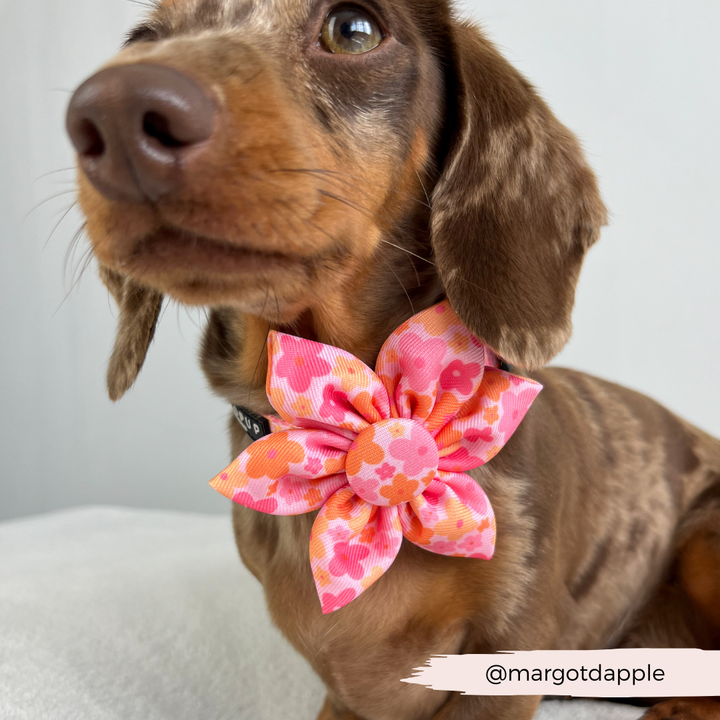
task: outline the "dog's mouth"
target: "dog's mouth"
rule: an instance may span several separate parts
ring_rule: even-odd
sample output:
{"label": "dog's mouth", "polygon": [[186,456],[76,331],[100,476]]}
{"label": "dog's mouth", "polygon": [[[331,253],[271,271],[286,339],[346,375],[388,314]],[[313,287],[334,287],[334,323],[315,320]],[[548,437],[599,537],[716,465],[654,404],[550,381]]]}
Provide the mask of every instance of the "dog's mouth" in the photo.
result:
{"label": "dog's mouth", "polygon": [[156,273],[184,271],[224,276],[253,273],[254,274],[286,269],[301,262],[301,257],[283,253],[262,251],[245,247],[226,241],[197,234],[169,226],[163,226],[138,242],[124,264],[127,269],[141,273]]}

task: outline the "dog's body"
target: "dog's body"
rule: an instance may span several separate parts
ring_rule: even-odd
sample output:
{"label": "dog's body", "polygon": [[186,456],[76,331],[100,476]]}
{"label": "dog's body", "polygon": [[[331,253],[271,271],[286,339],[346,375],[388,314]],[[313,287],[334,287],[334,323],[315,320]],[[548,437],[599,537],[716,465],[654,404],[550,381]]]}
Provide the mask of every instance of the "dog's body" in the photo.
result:
{"label": "dog's body", "polygon": [[[314,515],[272,517],[235,505],[233,511],[236,540],[243,561],[263,584],[273,620],[327,684],[335,708],[353,711],[334,715],[329,706],[321,718],[435,719],[530,718],[540,698],[480,698],[437,692],[399,682],[434,654],[480,653],[506,649],[587,649],[607,647],[718,647],[717,570],[708,566],[704,537],[716,537],[720,516],[720,442],[680,420],[652,400],[613,384],[570,370],[551,369],[531,375],[545,387],[508,445],[488,465],[471,473],[492,499],[498,526],[497,552],[490,563],[447,558],[423,551],[406,540],[385,581],[376,583],[342,612],[321,615],[307,553]],[[246,435],[232,419],[233,457],[247,445]]]}
{"label": "dog's body", "polygon": [[[80,155],[80,198],[102,275],[121,307],[120,333],[109,371],[110,394],[116,400],[133,383],[145,356],[165,292],[179,301],[211,307],[201,361],[213,389],[228,401],[264,414],[273,411],[264,392],[266,334],[271,326],[345,349],[372,366],[384,340],[404,319],[447,296],[462,321],[500,356],[519,367],[539,368],[557,353],[569,336],[575,285],[584,254],[597,238],[606,215],[592,174],[574,138],[477,30],[454,19],[445,0],[411,0],[335,6],[326,0],[165,0],[132,36],[130,46],[75,94],[69,113],[69,129]],[[272,618],[329,686],[322,720],[530,720],[540,698],[480,698],[437,692],[398,682],[432,654],[641,645],[720,648],[720,444],[645,397],[578,372],[553,369],[528,373],[545,387],[508,445],[491,462],[471,474],[490,496],[498,520],[497,550],[491,562],[433,555],[406,542],[389,571],[357,599],[331,615],[321,615],[307,551],[313,515],[279,518],[234,506],[235,531],[242,559],[263,584]],[[719,717],[717,704],[692,701],[688,706],[658,706],[651,717]],[[234,457],[250,442],[234,420],[231,425]]]}

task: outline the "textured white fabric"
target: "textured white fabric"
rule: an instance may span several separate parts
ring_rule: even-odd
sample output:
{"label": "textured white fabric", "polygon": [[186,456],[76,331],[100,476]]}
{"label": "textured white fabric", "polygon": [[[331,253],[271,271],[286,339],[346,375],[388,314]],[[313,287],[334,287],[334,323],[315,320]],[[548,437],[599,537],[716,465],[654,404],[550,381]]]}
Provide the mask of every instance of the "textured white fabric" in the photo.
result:
{"label": "textured white fabric", "polygon": [[[259,584],[242,565],[236,554],[229,517],[101,507],[79,509],[0,524],[0,719],[11,720],[314,720],[323,700],[323,687],[304,660],[289,646],[270,623]],[[637,709],[603,703],[546,701],[535,720],[636,720],[642,713]]]}

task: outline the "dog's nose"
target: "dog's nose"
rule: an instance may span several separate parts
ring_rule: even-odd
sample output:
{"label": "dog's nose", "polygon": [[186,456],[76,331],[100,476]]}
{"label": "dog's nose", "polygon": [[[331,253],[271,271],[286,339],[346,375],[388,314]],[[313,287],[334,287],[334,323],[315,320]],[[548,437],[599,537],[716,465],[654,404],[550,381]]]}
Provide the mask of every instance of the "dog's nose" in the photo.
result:
{"label": "dog's nose", "polygon": [[72,96],[67,115],[67,130],[78,154],[80,166],[96,188],[107,198],[132,202],[154,202],[178,189],[182,185],[183,165],[206,146],[213,132],[215,107],[200,85],[183,73],[165,66],[149,64],[132,64],[105,69],[85,81]]}

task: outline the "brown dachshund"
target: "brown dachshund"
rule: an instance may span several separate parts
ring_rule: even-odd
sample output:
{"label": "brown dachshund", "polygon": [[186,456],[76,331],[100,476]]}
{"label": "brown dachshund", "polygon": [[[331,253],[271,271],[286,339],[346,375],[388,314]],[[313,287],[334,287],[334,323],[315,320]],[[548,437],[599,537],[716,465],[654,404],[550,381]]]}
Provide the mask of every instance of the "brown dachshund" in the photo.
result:
{"label": "brown dachshund", "polygon": [[[607,216],[593,176],[573,135],[559,123],[533,89],[474,27],[456,20],[446,0],[369,0],[339,5],[329,0],[162,0],[114,59],[78,89],[70,105],[67,125],[78,153],[80,201],[102,277],[121,307],[119,334],[108,375],[110,395],[116,400],[132,385],[142,365],[164,295],[183,303],[210,308],[201,362],[214,390],[228,401],[262,413],[273,412],[264,391],[266,334],[271,327],[346,349],[372,366],[383,342],[406,318],[446,297],[467,327],[505,359],[545,387],[505,450],[471,475],[488,493],[497,515],[498,543],[492,562],[439,556],[405,543],[390,570],[357,600],[331,615],[322,615],[310,570],[308,546],[313,515],[275,517],[234,506],[235,535],[242,559],[263,585],[273,620],[329,688],[321,720],[530,720],[541,698],[461,696],[399,682],[433,654],[626,646],[720,648],[720,442],[677,418],[647,397],[580,373],[557,369],[538,370],[562,348],[570,335],[575,286],[585,252],[597,239]],[[689,699],[655,706],[648,718],[719,718],[720,704]],[[250,442],[234,419],[231,424],[233,458]]]}

